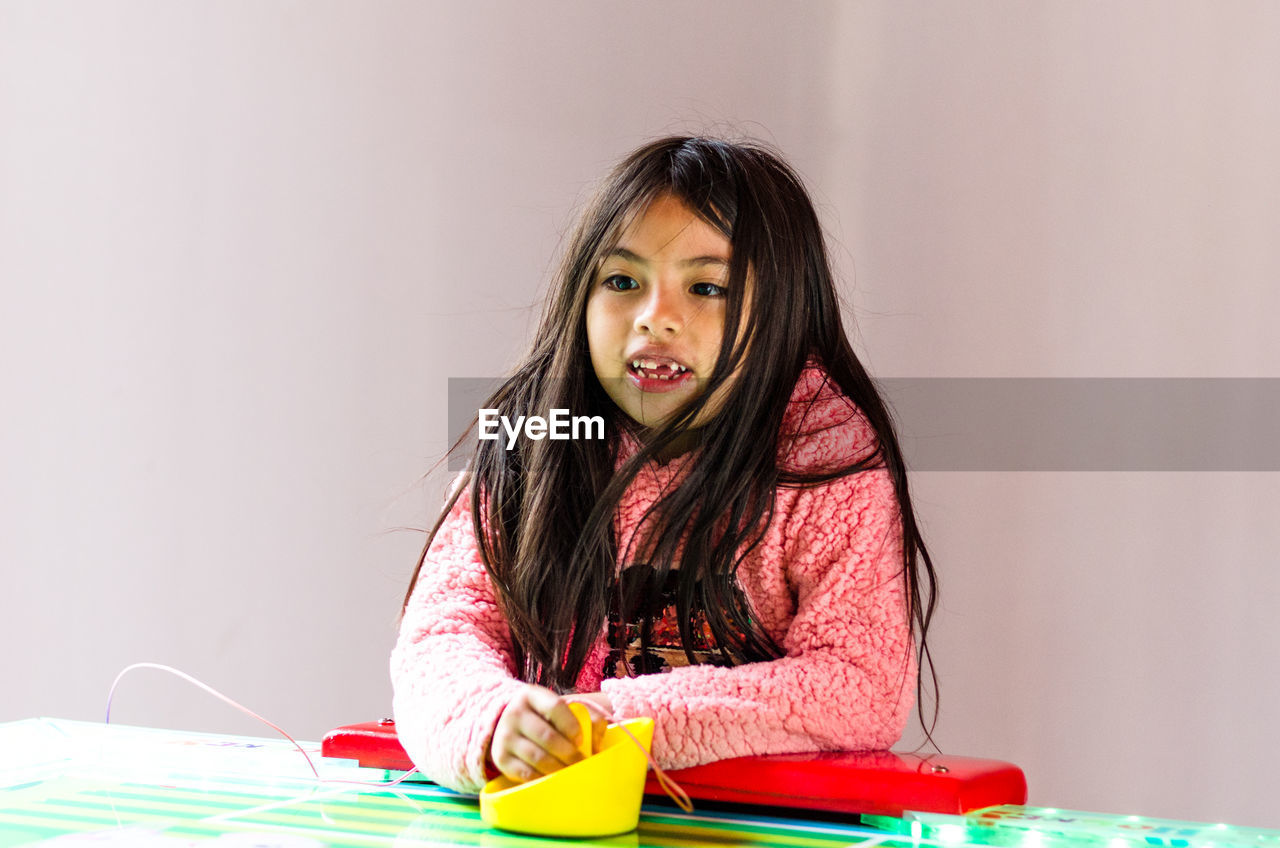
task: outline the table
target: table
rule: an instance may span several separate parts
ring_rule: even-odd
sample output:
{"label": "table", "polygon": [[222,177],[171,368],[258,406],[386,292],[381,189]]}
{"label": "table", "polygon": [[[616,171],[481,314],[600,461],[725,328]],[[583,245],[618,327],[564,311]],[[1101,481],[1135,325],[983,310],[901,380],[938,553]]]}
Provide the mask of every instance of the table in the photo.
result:
{"label": "table", "polygon": [[[564,843],[490,830],[480,820],[475,799],[427,783],[378,788],[334,781],[385,781],[388,772],[321,757],[319,743],[300,743],[317,764],[319,781],[295,748],[285,740],[163,730],[48,719],[29,719],[0,726],[0,847],[34,844],[179,848],[187,845],[214,848],[313,848],[317,846],[505,846],[524,848]],[[1280,832],[1075,813],[1027,807],[994,807],[965,815],[907,814],[901,818],[873,817],[866,823],[846,814],[831,822],[816,813],[784,816],[769,808],[704,809],[686,815],[673,807],[646,804],[638,830],[608,839],[574,841],[579,845],[633,846],[760,845],[817,847],[859,845],[876,848],[956,848],[971,845],[1029,848],[1280,848]]]}

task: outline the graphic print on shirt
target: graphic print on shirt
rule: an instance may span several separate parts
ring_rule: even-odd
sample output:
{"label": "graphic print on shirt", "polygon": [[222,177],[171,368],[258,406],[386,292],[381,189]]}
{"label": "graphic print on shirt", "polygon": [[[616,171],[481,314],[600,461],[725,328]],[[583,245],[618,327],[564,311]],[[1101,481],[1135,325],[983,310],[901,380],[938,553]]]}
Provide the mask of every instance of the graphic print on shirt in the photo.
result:
{"label": "graphic print on shirt", "polygon": [[[638,563],[623,568],[610,605],[608,623],[608,640],[612,647],[605,660],[603,672],[605,677],[626,677],[665,672],[690,664],[681,639],[676,600],[677,570],[670,571],[660,585],[655,570],[648,564]],[[699,665],[728,666],[732,664],[718,649],[704,612],[698,610],[693,619],[691,651]],[[625,623],[619,608],[620,600],[627,613]]]}

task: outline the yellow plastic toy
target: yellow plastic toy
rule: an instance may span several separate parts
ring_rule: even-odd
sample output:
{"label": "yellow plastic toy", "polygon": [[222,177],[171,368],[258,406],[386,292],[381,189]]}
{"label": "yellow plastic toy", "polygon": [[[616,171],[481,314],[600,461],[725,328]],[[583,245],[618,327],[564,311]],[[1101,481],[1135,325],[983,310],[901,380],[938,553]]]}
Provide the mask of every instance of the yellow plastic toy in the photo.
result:
{"label": "yellow plastic toy", "polygon": [[[586,759],[548,775],[523,783],[517,783],[504,776],[492,779],[479,795],[481,818],[490,827],[527,834],[561,837],[603,837],[627,832],[637,827],[648,765],[646,754],[651,747],[654,723],[651,718],[630,719],[608,726],[599,750],[591,752],[592,725],[585,705],[571,702],[570,708],[578,719],[584,742],[580,747]],[[645,747],[643,752],[627,733],[624,727]]]}

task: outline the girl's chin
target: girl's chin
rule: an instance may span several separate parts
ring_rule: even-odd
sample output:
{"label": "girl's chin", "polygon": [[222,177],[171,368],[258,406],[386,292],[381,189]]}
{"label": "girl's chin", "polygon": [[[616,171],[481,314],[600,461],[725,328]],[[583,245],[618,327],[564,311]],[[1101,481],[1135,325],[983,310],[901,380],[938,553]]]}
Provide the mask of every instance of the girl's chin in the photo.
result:
{"label": "girl's chin", "polygon": [[657,455],[657,459],[664,462],[686,453],[700,445],[701,438],[699,430],[688,430],[681,433]]}
{"label": "girl's chin", "polygon": [[[634,407],[626,411],[627,416],[640,427],[639,435],[642,441],[648,441],[659,430],[677,416],[684,404],[672,404],[660,410],[648,405],[642,410]],[[705,414],[699,414],[698,418],[690,425],[685,428],[691,434],[696,434],[705,424]]]}

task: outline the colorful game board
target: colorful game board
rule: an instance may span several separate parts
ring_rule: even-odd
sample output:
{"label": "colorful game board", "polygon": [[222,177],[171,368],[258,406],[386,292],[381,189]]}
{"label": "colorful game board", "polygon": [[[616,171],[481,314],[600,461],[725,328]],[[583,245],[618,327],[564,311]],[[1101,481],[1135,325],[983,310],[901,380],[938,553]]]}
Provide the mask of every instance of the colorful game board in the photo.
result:
{"label": "colorful game board", "polygon": [[[362,786],[340,781],[386,781],[388,773],[320,757],[318,744],[302,743],[320,771],[318,780],[298,750],[284,740],[247,738],[42,719],[0,724],[0,845],[133,846],[140,848],[313,848],[317,846],[533,846],[565,843],[490,830],[480,820],[476,800],[429,784],[406,783],[391,787]],[[1280,832],[1016,807],[997,807],[964,816],[909,815],[901,819],[826,821],[814,816],[783,816],[771,809],[681,812],[672,807],[646,806],[637,831],[606,839],[574,841],[578,845],[643,846],[882,846],[886,848],[958,848],[969,844],[1025,848],[1096,846],[1103,848],[1280,848]]]}

